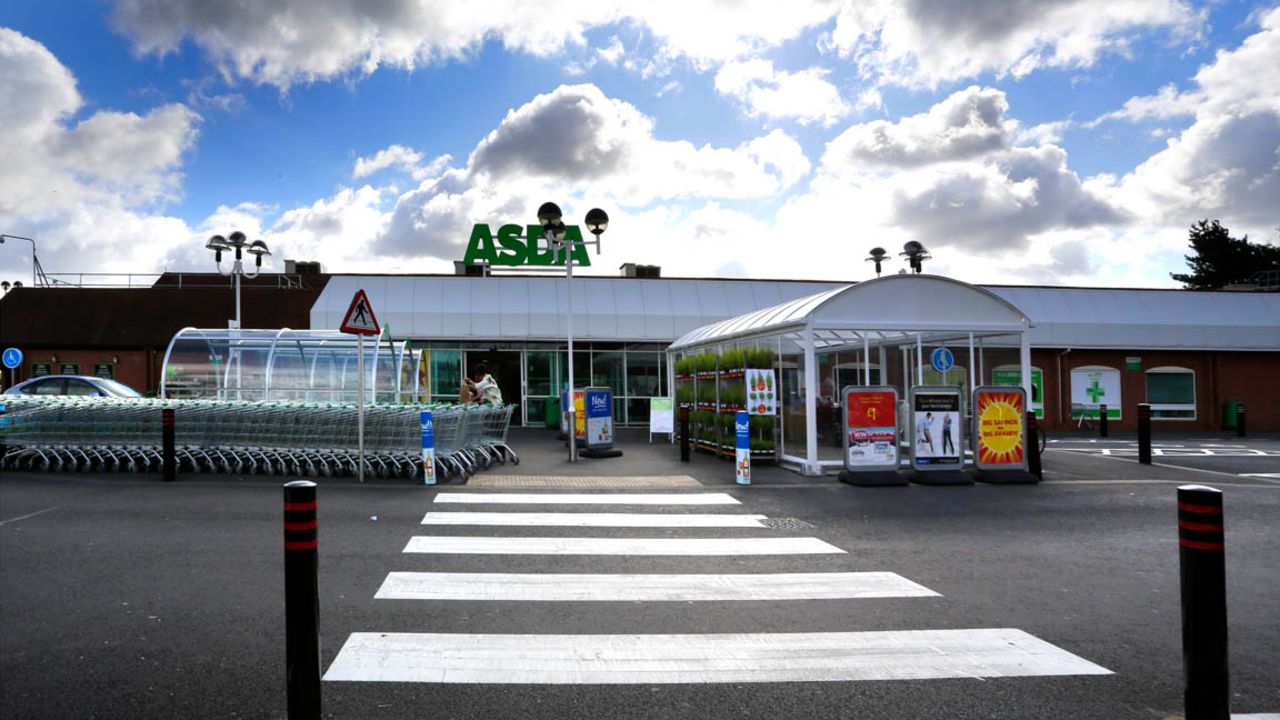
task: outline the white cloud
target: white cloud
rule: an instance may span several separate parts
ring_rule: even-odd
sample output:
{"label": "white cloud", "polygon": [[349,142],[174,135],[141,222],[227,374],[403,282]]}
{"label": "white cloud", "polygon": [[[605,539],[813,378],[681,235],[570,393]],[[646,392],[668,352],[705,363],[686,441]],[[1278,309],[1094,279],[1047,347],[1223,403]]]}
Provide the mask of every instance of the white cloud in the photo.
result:
{"label": "white cloud", "polygon": [[423,158],[423,154],[410,148],[398,144],[394,144],[381,150],[371,157],[363,157],[357,158],[352,174],[355,179],[363,178],[390,167],[395,167],[405,171],[412,171]]}
{"label": "white cloud", "polygon": [[1104,54],[1128,54],[1132,40],[1148,28],[1169,28],[1182,37],[1193,37],[1204,19],[1181,0],[972,0],[963,3],[951,0],[873,0],[843,4],[829,44],[842,56],[853,58],[863,73],[881,83],[930,87],[991,72],[1001,76],[1021,77],[1040,68],[1090,67]]}
{"label": "white cloud", "polygon": [[850,112],[850,107],[841,97],[838,89],[826,79],[827,71],[816,67],[794,73],[777,70],[769,60],[754,59],[745,61],[732,61],[722,66],[715,77],[715,88],[721,93],[734,97],[745,105],[749,116],[776,119],[794,119],[803,125],[818,124],[828,128]]}

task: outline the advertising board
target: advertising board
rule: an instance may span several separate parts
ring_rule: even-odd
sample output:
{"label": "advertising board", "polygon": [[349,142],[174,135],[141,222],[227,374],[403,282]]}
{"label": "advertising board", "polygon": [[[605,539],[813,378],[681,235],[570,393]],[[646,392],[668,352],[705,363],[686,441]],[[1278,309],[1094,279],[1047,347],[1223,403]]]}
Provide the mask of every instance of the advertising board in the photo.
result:
{"label": "advertising board", "polygon": [[759,369],[751,368],[745,370],[745,377],[747,396],[746,406],[750,415],[773,415],[777,413],[777,397],[775,389],[774,373],[773,369]]}
{"label": "advertising board", "polygon": [[424,479],[424,483],[428,485],[436,485],[433,416],[432,411],[424,410],[420,412],[420,422],[422,446],[422,459]]}
{"label": "advertising board", "polygon": [[1021,386],[983,386],[974,391],[974,411],[975,465],[980,470],[1025,470],[1027,466],[1026,441],[1025,394]]}
{"label": "advertising board", "polygon": [[611,389],[607,388],[591,387],[586,389],[583,394],[586,411],[585,423],[586,443],[587,448],[607,448],[612,447],[614,440],[613,417],[613,401]]}
{"label": "advertising board", "polygon": [[[575,423],[576,437],[580,442],[586,439],[586,418],[584,408],[584,390],[575,390],[573,394],[573,403]],[[568,429],[566,416],[562,415],[561,420],[561,433],[567,437]],[[568,409],[567,393],[563,390],[560,394],[561,407]]]}
{"label": "advertising board", "polygon": [[747,485],[751,483],[750,423],[750,414],[740,411],[735,414],[735,476],[737,484]]}
{"label": "advertising board", "polygon": [[673,402],[671,398],[650,398],[649,435],[665,433],[670,435],[674,430],[674,419]]}
{"label": "advertising board", "polygon": [[918,386],[910,389],[912,466],[917,470],[960,470],[963,465],[964,430],[962,420],[962,395],[960,386]]}
{"label": "advertising board", "polygon": [[848,471],[898,470],[899,460],[897,404],[898,398],[896,389],[888,386],[846,386],[842,392],[844,427],[844,466]]}

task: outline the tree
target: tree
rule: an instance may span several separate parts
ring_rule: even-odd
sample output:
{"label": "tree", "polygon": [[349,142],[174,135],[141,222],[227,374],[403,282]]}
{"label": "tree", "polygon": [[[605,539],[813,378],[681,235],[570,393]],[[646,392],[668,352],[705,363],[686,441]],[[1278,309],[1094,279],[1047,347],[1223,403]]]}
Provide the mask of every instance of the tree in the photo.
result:
{"label": "tree", "polygon": [[1170,273],[1173,279],[1183,283],[1185,289],[1202,290],[1218,289],[1231,284],[1247,281],[1252,275],[1265,270],[1280,270],[1280,247],[1271,245],[1250,243],[1247,236],[1238,239],[1231,237],[1227,228],[1221,226],[1218,220],[1204,219],[1191,226],[1189,235],[1190,245],[1196,255],[1184,256],[1192,272],[1188,274]]}

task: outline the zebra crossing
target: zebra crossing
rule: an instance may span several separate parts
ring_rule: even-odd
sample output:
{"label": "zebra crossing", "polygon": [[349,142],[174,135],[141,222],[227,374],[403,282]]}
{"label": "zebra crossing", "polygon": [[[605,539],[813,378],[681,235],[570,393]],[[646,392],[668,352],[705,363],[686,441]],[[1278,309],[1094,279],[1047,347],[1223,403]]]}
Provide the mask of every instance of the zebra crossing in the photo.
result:
{"label": "zebra crossing", "polygon": [[[527,634],[399,632],[352,632],[325,673],[324,681],[489,684],[635,684],[903,680],[1111,674],[1109,670],[1015,628],[937,629],[848,632],[676,634],[541,634],[532,626]],[[422,555],[495,556],[584,556],[579,562],[602,562],[605,557],[662,556],[678,570],[682,558],[753,556],[838,557],[846,552],[816,537],[774,537],[766,516],[739,512],[740,501],[725,493],[523,493],[439,492],[401,554],[407,559]],[[893,572],[807,572],[765,573],[575,573],[390,571],[374,594],[375,600],[422,601],[494,601],[516,603],[671,603],[832,600],[941,598],[939,593]],[[571,537],[457,536],[432,534],[440,526],[460,527],[565,529]],[[527,506],[648,506],[653,512],[529,511]],[[592,537],[586,528],[661,529],[666,537]],[[705,534],[707,528],[733,528],[739,537],[679,537],[685,531]],[[501,511],[444,510],[439,507],[479,504],[503,506]],[[728,510],[701,513],[699,506]]]}

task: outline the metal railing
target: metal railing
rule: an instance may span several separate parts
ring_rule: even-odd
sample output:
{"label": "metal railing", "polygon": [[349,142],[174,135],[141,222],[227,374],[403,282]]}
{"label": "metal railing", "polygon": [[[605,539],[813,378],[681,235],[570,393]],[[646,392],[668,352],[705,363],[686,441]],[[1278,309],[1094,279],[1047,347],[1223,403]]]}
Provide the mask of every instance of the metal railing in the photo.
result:
{"label": "metal railing", "polygon": [[[233,286],[233,278],[210,273],[45,273],[43,287],[80,288],[133,288],[144,289],[158,287],[181,288],[229,288]],[[264,274],[258,280],[246,285],[249,289],[264,287],[279,289],[302,289],[304,276],[296,274]]]}

